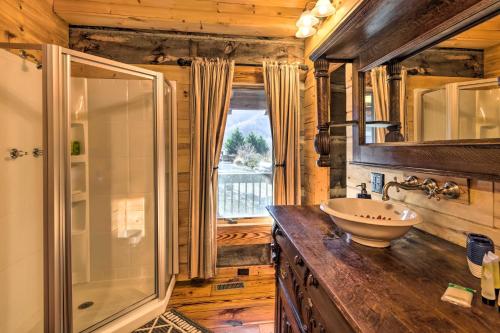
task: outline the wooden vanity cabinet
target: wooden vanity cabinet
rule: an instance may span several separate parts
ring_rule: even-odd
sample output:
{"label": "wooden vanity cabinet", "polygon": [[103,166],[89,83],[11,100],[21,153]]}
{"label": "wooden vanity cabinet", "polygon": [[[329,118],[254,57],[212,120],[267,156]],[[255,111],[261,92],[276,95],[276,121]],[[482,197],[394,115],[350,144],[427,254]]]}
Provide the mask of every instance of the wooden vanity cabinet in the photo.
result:
{"label": "wooden vanity cabinet", "polygon": [[465,257],[465,249],[417,229],[411,229],[404,237],[392,242],[390,248],[383,249],[373,248],[354,243],[347,235],[338,231],[331,219],[316,206],[269,206],[268,210],[274,219],[272,252],[276,271],[276,332],[311,333],[364,332],[368,333],[383,332],[397,333],[416,332],[492,332],[500,326],[500,317],[495,307],[482,304],[480,294],[473,297],[471,308],[463,308],[440,300],[450,281],[480,291],[480,280],[470,274]]}
{"label": "wooden vanity cabinet", "polygon": [[275,332],[312,333],[345,332],[354,332],[348,324],[335,305],[329,298],[323,287],[315,277],[304,260],[288,238],[284,234],[276,224],[273,229],[272,256],[276,271],[276,311]]}

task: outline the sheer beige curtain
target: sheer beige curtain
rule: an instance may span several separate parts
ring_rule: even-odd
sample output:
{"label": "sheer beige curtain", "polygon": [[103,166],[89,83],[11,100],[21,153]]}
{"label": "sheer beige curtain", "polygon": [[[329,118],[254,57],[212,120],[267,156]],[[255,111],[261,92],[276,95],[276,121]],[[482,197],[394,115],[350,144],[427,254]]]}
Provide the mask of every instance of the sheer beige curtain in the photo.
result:
{"label": "sheer beige curtain", "polygon": [[405,140],[408,138],[408,127],[406,113],[407,104],[406,87],[408,74],[407,73],[407,69],[403,67],[402,66],[401,73],[401,78],[400,101],[400,120],[402,127],[402,135],[404,136]]}
{"label": "sheer beige curtain", "polygon": [[190,277],[206,279],[213,277],[215,273],[216,261],[216,225],[218,165],[221,152],[231,93],[234,69],[234,62],[220,59],[211,60],[205,59],[198,59],[193,61],[191,66],[190,111],[192,119],[191,126],[192,134],[191,151],[190,244],[189,261]]}
{"label": "sheer beige curtain", "polygon": [[264,62],[263,66],[264,82],[270,117],[273,146],[274,170],[273,176],[274,198],[274,204],[281,205],[287,205],[300,204],[301,198],[300,172],[299,121],[300,100],[299,71],[298,65],[288,64],[281,64],[274,62]]}
{"label": "sheer beige curtain", "polygon": [[[389,105],[388,86],[387,73],[386,66],[379,66],[370,71],[372,85],[374,109],[375,113],[375,120],[381,121],[385,121],[389,120]],[[376,143],[383,143],[385,139],[386,130],[382,128],[376,128]]]}

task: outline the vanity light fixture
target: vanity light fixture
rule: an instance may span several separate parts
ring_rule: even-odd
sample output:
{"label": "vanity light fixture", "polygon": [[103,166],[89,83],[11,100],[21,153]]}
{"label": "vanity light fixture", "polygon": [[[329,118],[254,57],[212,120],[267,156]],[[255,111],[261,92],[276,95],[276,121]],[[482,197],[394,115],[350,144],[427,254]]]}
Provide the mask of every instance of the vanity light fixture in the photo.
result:
{"label": "vanity light fixture", "polygon": [[298,38],[306,38],[313,35],[317,32],[317,29],[313,27],[302,26],[304,27],[299,27],[299,28],[295,35]]}
{"label": "vanity light fixture", "polygon": [[335,14],[336,10],[332,3],[328,0],[318,0],[315,6],[312,10],[312,14],[317,17],[327,17],[332,15]]}
{"label": "vanity light fixture", "polygon": [[314,16],[309,10],[305,10],[301,15],[296,24],[297,28],[298,26],[298,30],[296,33],[296,37],[299,38],[305,38],[311,36],[315,34],[317,30],[313,27],[319,23],[319,19]]}
{"label": "vanity light fixture", "polygon": [[305,10],[301,15],[298,20],[296,24],[297,27],[312,27],[318,24],[319,23],[319,19],[315,16],[314,16],[310,10]]}
{"label": "vanity light fixture", "polygon": [[296,23],[298,30],[295,35],[298,38],[306,38],[311,36],[315,34],[317,30],[314,26],[318,24],[320,21],[317,17],[324,18],[333,15],[336,11],[335,6],[331,2],[331,0],[318,0],[315,4],[313,9],[309,11],[309,4],[314,4],[314,2],[308,2],[304,11],[299,18]]}

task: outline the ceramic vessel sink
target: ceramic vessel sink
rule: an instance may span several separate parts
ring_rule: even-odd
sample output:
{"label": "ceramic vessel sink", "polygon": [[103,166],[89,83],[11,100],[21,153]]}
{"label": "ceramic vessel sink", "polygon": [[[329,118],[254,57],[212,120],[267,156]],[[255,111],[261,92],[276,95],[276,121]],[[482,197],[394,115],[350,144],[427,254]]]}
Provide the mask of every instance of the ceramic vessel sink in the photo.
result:
{"label": "ceramic vessel sink", "polygon": [[403,205],[379,201],[364,199],[346,198],[330,199],[322,203],[320,208],[329,215],[337,226],[347,233],[351,234],[353,241],[371,247],[386,247],[390,246],[390,241],[401,237],[414,225],[422,222],[421,217],[415,212]]}

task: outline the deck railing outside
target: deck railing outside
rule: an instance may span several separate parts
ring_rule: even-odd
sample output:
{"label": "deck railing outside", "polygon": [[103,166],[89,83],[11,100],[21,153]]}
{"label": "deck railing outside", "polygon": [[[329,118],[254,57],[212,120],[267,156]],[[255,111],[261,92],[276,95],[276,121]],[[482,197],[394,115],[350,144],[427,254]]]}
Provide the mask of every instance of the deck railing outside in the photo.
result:
{"label": "deck railing outside", "polygon": [[265,207],[272,204],[273,200],[272,172],[254,172],[250,171],[244,172],[238,171],[236,172],[219,170],[218,191],[218,216],[222,218],[249,217],[265,216],[268,215],[267,211]]}

